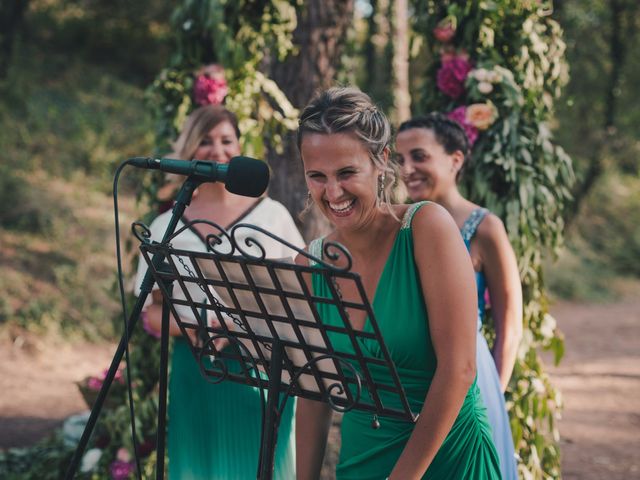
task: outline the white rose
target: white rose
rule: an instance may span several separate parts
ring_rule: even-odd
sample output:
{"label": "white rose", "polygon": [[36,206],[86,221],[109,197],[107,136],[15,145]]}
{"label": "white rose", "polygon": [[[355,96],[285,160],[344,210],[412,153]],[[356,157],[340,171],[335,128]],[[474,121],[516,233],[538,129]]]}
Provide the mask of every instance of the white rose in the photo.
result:
{"label": "white rose", "polygon": [[494,70],[494,71],[489,72],[488,79],[489,82],[494,83],[498,83],[502,81],[502,75],[498,72]]}
{"label": "white rose", "polygon": [[531,385],[534,391],[539,394],[544,393],[545,389],[545,386],[543,382],[538,378],[533,378],[531,381]]}
{"label": "white rose", "polygon": [[522,338],[518,346],[518,350],[517,357],[519,359],[524,359],[526,355],[534,341],[533,333],[529,329],[525,329],[523,332]]}
{"label": "white rose", "polygon": [[556,326],[556,320],[549,314],[545,314],[541,323],[540,330],[540,334],[546,339],[553,338]]}
{"label": "white rose", "polygon": [[480,82],[484,82],[489,80],[489,76],[490,72],[487,69],[483,68],[479,68],[472,71],[471,75]]}
{"label": "white rose", "polygon": [[81,464],[80,471],[84,473],[92,471],[97,465],[102,455],[102,449],[94,448],[87,451],[84,455],[82,459]]}
{"label": "white rose", "polygon": [[62,429],[63,441],[66,447],[75,448],[81,438],[90,415],[90,411],[87,411],[82,413],[70,416],[64,421]]}
{"label": "white rose", "polygon": [[483,94],[488,94],[493,90],[493,86],[491,83],[483,81],[484,82],[479,82],[477,87],[479,92]]}

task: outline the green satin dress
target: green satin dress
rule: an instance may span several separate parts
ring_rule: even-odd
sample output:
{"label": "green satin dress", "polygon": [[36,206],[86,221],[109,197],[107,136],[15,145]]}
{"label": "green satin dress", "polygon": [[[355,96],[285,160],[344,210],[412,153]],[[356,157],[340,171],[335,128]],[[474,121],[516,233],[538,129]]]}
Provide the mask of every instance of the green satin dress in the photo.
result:
{"label": "green satin dress", "polygon": [[[169,480],[243,480],[257,478],[262,419],[260,393],[258,389],[226,380],[216,384],[209,384],[201,375],[199,366],[186,340],[177,336],[173,344],[168,394],[167,471]],[[233,223],[244,222],[262,227],[302,248],[304,243],[285,207],[272,199],[263,198]],[[274,465],[274,480],[289,480],[295,478],[295,399],[290,398],[280,420]],[[172,240],[173,248],[207,253],[206,242],[195,229],[189,228]],[[255,235],[265,248],[269,258],[284,258],[292,255],[292,251],[280,243]],[[152,239],[160,240],[172,215],[170,211],[159,216],[151,225]],[[201,301],[205,297],[196,284],[186,286],[192,298]],[[139,287],[147,267],[141,259],[136,283]],[[176,282],[173,293],[176,298],[185,298]],[[227,366],[232,371],[240,371],[237,362],[228,361]],[[189,274],[184,266],[177,262],[181,275]],[[251,231],[246,231],[238,236],[238,243],[243,235],[249,235]],[[187,223],[186,218],[179,227]]]}
{"label": "green satin dress", "polygon": [[[407,212],[380,278],[372,305],[380,329],[414,413],[420,412],[436,368],[437,362],[430,334],[427,312],[415,263],[411,221],[413,215],[424,202],[410,206]],[[499,460],[493,443],[484,405],[474,381],[467,394],[459,414],[451,430],[422,479],[467,479],[480,480],[501,478]],[[336,475],[339,480],[382,480],[390,474],[414,428],[413,423],[388,417],[380,417],[380,429],[372,429],[372,413],[353,410],[344,414],[342,422],[342,444]],[[318,303],[319,313],[325,323],[337,325],[343,324],[334,307]],[[329,287],[320,275],[313,275],[313,290],[316,295],[330,297]],[[378,348],[369,339],[363,339],[360,344],[367,354],[382,358]],[[331,340],[343,344],[334,346],[337,350],[353,352],[344,335]],[[384,370],[373,371],[376,382],[391,384],[391,380]],[[315,255],[321,250],[321,240],[316,240],[310,249]],[[368,321],[364,329],[372,331]],[[383,397],[385,403],[394,401]],[[394,404],[400,410],[399,401]]]}

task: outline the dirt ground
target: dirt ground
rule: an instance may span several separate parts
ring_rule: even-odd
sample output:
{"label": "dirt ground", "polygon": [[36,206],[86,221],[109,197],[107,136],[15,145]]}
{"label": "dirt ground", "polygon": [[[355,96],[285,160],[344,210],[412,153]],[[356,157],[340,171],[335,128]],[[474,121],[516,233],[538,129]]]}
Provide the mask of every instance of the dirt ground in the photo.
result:
{"label": "dirt ground", "polygon": [[[566,357],[558,368],[549,367],[554,381],[563,393],[565,407],[560,424],[563,474],[565,480],[611,480],[640,478],[640,294],[619,302],[606,305],[557,304],[552,311],[566,337]],[[30,445],[61,424],[63,419],[84,409],[84,403],[75,383],[90,374],[98,374],[108,366],[115,350],[115,345],[79,345],[51,344],[39,341],[34,336],[14,335],[0,341],[0,448]]]}
{"label": "dirt ground", "polygon": [[605,480],[640,479],[640,294],[627,300],[607,305],[583,305],[564,303],[557,305],[552,311],[566,337],[566,355],[559,367],[550,369],[554,382],[561,390],[565,403],[560,425],[563,479],[568,480]]}

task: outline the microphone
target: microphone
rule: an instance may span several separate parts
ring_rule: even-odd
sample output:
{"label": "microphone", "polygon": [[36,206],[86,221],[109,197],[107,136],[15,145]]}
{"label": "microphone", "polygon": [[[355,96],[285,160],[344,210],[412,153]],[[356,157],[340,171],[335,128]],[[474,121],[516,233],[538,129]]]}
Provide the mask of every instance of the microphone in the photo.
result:
{"label": "microphone", "polygon": [[229,164],[195,160],[190,161],[161,158],[137,157],[129,159],[128,163],[139,168],[159,170],[165,172],[188,176],[204,182],[223,182],[227,190],[232,193],[245,196],[258,197],[263,194],[269,184],[269,169],[265,162],[244,156],[232,157]]}

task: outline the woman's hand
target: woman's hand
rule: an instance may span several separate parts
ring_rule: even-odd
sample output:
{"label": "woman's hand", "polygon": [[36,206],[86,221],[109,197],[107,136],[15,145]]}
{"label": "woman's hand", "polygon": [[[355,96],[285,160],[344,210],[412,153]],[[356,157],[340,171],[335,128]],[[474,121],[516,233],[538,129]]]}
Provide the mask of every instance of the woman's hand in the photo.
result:
{"label": "woman's hand", "polygon": [[[213,341],[213,345],[217,351],[221,351],[229,346],[231,342],[228,337],[220,336]],[[222,325],[218,318],[210,318],[208,321],[209,326],[216,329],[224,330]],[[218,334],[211,332],[210,335],[215,336]]]}
{"label": "woman's hand", "polygon": [[[163,298],[161,292],[158,290],[153,290],[151,294],[152,296],[152,303],[145,311],[142,319],[145,330],[155,337],[160,338],[162,323],[162,308]],[[169,325],[169,336],[182,336],[182,331],[173,316],[171,314]],[[198,338],[197,329],[186,328],[186,331],[192,344],[197,345],[201,343]]]}

